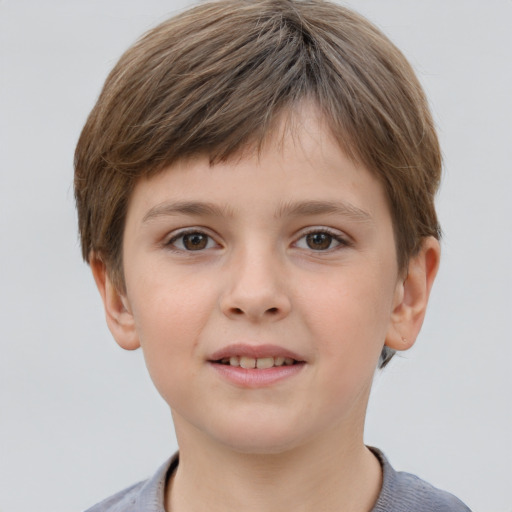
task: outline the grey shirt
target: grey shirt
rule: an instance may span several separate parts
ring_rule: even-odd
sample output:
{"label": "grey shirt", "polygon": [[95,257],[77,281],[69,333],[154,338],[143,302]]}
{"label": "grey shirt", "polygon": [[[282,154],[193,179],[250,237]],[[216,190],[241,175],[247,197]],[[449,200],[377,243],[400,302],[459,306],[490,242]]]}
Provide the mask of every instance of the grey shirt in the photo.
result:
{"label": "grey shirt", "polygon": [[[451,494],[435,488],[426,482],[411,474],[403,472],[396,472],[384,456],[379,450],[372,448],[373,452],[380,461],[383,471],[383,485],[377,501],[371,512],[472,512],[461,501]],[[178,454],[162,465],[151,479],[138,483],[118,493],[90,508],[85,512],[164,512],[164,494],[167,477],[175,470],[178,464]]]}

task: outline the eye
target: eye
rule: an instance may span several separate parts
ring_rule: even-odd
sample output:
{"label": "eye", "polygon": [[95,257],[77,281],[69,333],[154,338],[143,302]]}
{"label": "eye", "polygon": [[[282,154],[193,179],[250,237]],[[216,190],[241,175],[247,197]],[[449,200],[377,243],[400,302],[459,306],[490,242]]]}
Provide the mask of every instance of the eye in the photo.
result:
{"label": "eye", "polygon": [[339,235],[326,230],[319,230],[315,231],[312,231],[304,235],[296,241],[296,246],[302,249],[307,249],[315,251],[327,251],[335,248],[341,245],[348,245],[348,242],[344,238]]}
{"label": "eye", "polygon": [[167,244],[172,247],[182,251],[199,251],[212,248],[216,246],[215,241],[208,235],[200,231],[190,231],[186,232],[182,232],[171,238]]}

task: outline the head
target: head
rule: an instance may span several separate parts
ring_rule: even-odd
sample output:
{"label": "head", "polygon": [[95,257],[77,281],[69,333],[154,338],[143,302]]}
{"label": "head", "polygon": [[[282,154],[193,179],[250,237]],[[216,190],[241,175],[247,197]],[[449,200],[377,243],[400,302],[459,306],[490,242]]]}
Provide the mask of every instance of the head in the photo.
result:
{"label": "head", "polygon": [[[151,30],[123,55],[106,80],[103,90],[84,127],[75,153],[75,190],[84,260],[98,259],[103,262],[112,281],[120,291],[124,290],[123,257],[123,237],[127,212],[134,188],[141,179],[156,175],[176,163],[200,156],[206,156],[212,164],[228,161],[248,152],[258,152],[282,125],[283,119],[289,118],[305,104],[314,105],[333,138],[350,158],[370,171],[382,185],[390,208],[399,272],[406,274],[409,261],[419,250],[427,237],[439,238],[440,232],[434,206],[434,196],[440,181],[441,157],[436,135],[423,91],[406,59],[384,35],[364,18],[341,6],[318,0],[223,0],[197,6]],[[380,364],[388,362],[392,352],[384,348]]]}

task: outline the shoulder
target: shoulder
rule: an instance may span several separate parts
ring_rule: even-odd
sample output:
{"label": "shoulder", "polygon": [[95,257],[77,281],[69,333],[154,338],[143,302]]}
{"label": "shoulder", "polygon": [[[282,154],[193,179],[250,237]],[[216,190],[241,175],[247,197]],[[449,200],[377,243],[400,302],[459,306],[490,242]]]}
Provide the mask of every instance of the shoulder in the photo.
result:
{"label": "shoulder", "polygon": [[174,470],[178,462],[178,456],[176,455],[164,463],[158,470],[152,478],[133,485],[107,498],[85,511],[86,512],[164,512],[164,492],[168,474]]}
{"label": "shoulder", "polygon": [[137,500],[141,490],[148,481],[142,481],[123,490],[103,500],[92,507],[86,510],[86,512],[123,512],[128,510],[133,507]]}
{"label": "shoulder", "polygon": [[456,497],[448,492],[438,489],[414,475],[403,472],[397,472],[396,483],[394,491],[397,497],[403,504],[405,510],[416,510],[419,512],[467,512],[471,510]]}
{"label": "shoulder", "polygon": [[404,472],[396,472],[381,452],[371,449],[379,459],[383,468],[383,486],[377,502],[372,512],[407,512],[413,510],[417,512],[471,512],[468,507],[453,495],[445,491],[438,489],[414,475]]}

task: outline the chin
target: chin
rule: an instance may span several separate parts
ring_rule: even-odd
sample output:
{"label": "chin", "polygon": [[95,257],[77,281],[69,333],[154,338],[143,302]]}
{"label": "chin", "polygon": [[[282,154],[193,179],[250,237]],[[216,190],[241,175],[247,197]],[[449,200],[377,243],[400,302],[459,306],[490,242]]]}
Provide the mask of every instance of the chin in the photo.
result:
{"label": "chin", "polygon": [[281,442],[273,441],[275,442],[264,442],[260,440],[253,442],[248,442],[245,439],[245,442],[229,443],[228,447],[235,452],[246,455],[279,455],[291,451],[297,445],[288,440]]}
{"label": "chin", "polygon": [[208,410],[207,412],[194,410],[194,414],[182,415],[174,408],[173,415],[177,437],[188,445],[193,446],[209,446],[242,454],[265,455],[274,455],[286,453],[312,442],[319,437],[319,433],[330,429],[333,423],[329,417],[327,421],[312,421],[312,413],[306,415],[304,410],[295,411],[287,409],[286,405],[267,404],[265,408],[255,402],[238,407]]}
{"label": "chin", "polygon": [[217,435],[217,440],[229,449],[242,454],[263,455],[273,455],[285,453],[290,451],[304,443],[307,436],[300,432],[297,432],[297,425],[292,425],[279,427],[274,421],[268,426],[259,421],[258,424],[239,426],[234,433],[232,429],[224,435]]}

